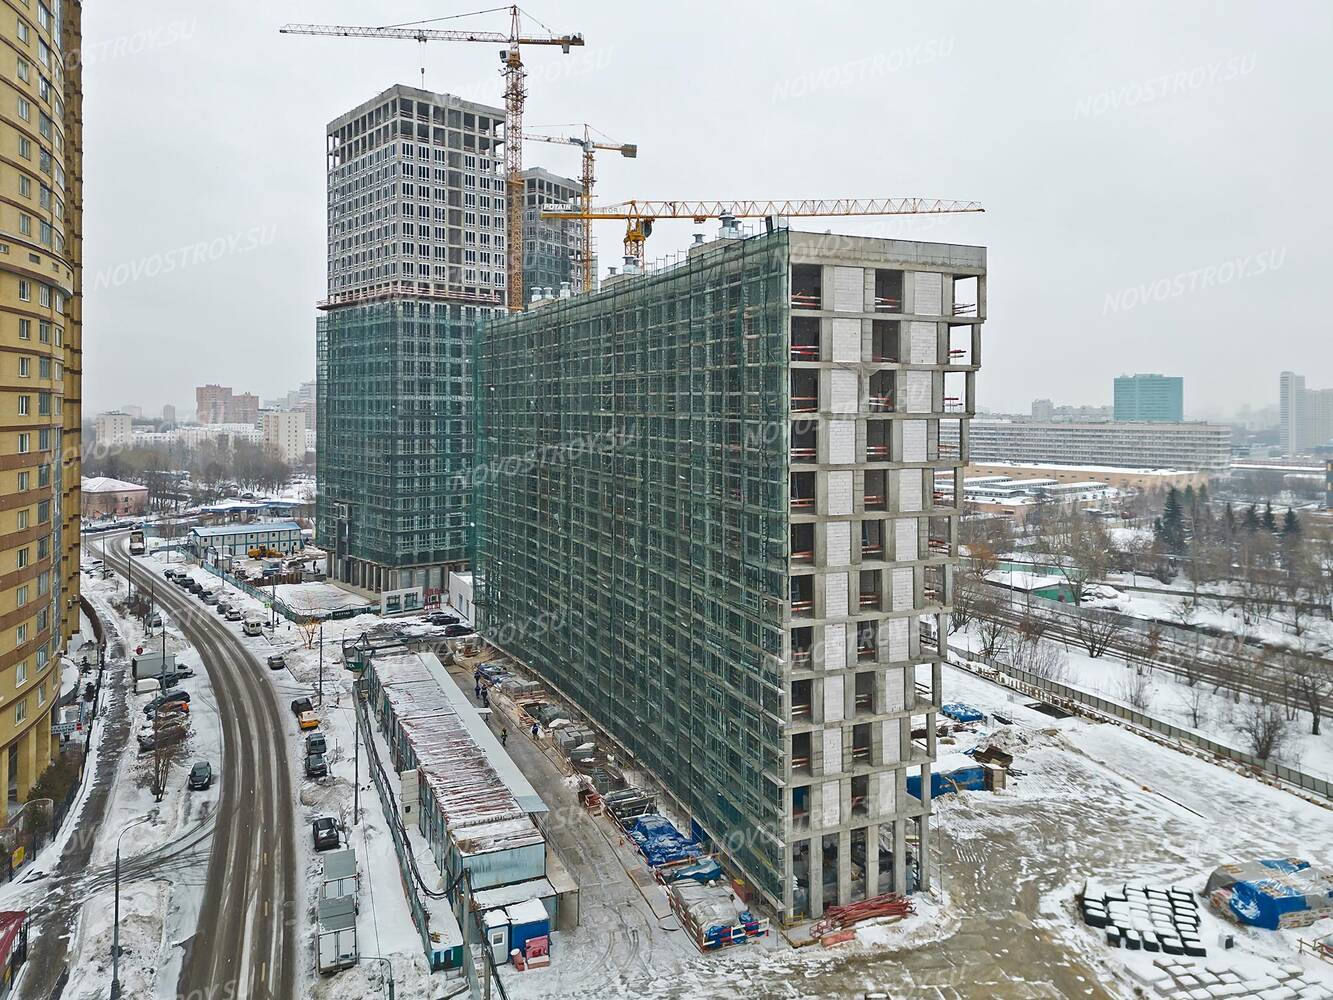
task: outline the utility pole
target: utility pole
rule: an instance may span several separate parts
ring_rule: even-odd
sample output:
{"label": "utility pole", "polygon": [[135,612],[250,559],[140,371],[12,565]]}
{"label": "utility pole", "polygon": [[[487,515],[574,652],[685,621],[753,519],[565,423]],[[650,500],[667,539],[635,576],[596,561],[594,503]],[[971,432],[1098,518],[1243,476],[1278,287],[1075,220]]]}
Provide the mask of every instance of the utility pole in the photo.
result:
{"label": "utility pole", "polygon": [[318,688],[319,705],[322,709],[322,689],[324,660],[323,645],[323,625],[321,621],[319,629],[319,665]]}
{"label": "utility pole", "polygon": [[141,817],[122,828],[116,842],[115,875],[113,921],[111,1000],[119,1000],[122,993],[118,976],[118,961],[120,953],[119,938],[119,918],[121,839],[126,832],[133,827],[152,820],[156,812]]}
{"label": "utility pole", "polygon": [[359,682],[354,682],[353,694],[354,730],[354,803],[353,826],[359,824],[359,734],[361,722],[359,699]]}

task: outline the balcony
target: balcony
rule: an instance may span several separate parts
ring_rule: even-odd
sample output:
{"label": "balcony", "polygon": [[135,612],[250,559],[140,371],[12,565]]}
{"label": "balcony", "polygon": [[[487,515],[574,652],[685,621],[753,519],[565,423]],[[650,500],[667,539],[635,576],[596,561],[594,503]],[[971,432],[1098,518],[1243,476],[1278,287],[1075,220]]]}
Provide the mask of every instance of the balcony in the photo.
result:
{"label": "balcony", "polygon": [[902,309],[903,287],[903,274],[902,270],[876,269],[874,283],[875,283],[874,298],[876,312],[885,312],[900,313]]}
{"label": "balcony", "polygon": [[794,413],[818,413],[819,403],[817,372],[810,370],[792,371],[790,387],[790,410]]}
{"label": "balcony", "polygon": [[817,460],[816,433],[814,425],[807,425],[799,429],[793,428],[790,440],[790,456],[793,463],[813,463]]}
{"label": "balcony", "polygon": [[816,490],[815,473],[811,472],[791,473],[789,484],[790,508],[793,513],[814,513],[816,505],[815,490]]}
{"label": "balcony", "polygon": [[791,322],[791,334],[790,357],[793,362],[816,362],[820,360],[820,327],[818,319],[807,317],[794,317]]}

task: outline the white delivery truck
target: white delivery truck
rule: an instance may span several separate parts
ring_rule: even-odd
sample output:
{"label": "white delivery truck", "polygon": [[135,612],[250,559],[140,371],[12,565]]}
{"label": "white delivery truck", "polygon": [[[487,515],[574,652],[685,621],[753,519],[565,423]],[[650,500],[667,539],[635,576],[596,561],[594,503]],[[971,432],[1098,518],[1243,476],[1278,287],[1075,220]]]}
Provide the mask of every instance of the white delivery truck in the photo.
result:
{"label": "white delivery truck", "polygon": [[175,654],[163,654],[159,652],[146,652],[132,658],[132,676],[136,682],[148,678],[156,680],[165,675],[173,675],[176,671]]}

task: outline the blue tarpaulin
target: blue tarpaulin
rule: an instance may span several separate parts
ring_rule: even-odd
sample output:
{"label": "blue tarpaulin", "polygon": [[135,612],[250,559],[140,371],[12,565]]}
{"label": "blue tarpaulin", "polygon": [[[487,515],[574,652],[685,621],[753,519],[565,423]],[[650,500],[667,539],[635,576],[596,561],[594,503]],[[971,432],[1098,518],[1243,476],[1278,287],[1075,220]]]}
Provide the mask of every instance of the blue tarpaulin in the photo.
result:
{"label": "blue tarpaulin", "polygon": [[715,860],[707,859],[696,863],[673,869],[667,877],[667,881],[677,881],[687,879],[704,884],[715,881],[722,881],[724,877],[722,868]]}
{"label": "blue tarpaulin", "polygon": [[940,710],[942,714],[958,722],[969,722],[982,721],[985,717],[983,713],[969,705],[959,702],[943,704]]}
{"label": "blue tarpaulin", "polygon": [[1333,872],[1314,868],[1304,859],[1287,858],[1283,859],[1266,859],[1220,866],[1210,876],[1205,890],[1213,904],[1241,923],[1272,930],[1290,926],[1303,926],[1322,916],[1333,916]]}
{"label": "blue tarpaulin", "polygon": [[687,837],[674,827],[670,821],[658,814],[647,814],[636,819],[628,828],[628,832],[651,866],[655,867],[697,857],[704,852],[697,842]]}
{"label": "blue tarpaulin", "polygon": [[[979,764],[957,767],[947,771],[931,771],[930,793],[932,798],[962,790],[979,790],[985,788],[985,768]],[[921,791],[920,775],[912,774],[906,778],[906,790],[915,797],[921,798]]]}

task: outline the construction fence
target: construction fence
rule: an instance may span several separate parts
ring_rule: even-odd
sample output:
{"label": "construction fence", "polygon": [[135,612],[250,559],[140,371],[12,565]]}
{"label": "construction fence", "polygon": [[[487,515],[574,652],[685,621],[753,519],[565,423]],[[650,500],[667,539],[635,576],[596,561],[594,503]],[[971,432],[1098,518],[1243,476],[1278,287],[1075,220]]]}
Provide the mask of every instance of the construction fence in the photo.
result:
{"label": "construction fence", "polygon": [[980,661],[1005,676],[1004,684],[1031,696],[1070,707],[1079,714],[1109,717],[1173,741],[1194,747],[1216,758],[1244,766],[1321,798],[1333,800],[1333,783],[1270,760],[1262,760],[1252,755],[1212,740],[1196,732],[1167,723],[1118,703],[1042,677],[994,658],[989,658],[959,646],[950,646],[948,650],[963,660],[949,659],[951,665],[984,676],[969,664]]}

